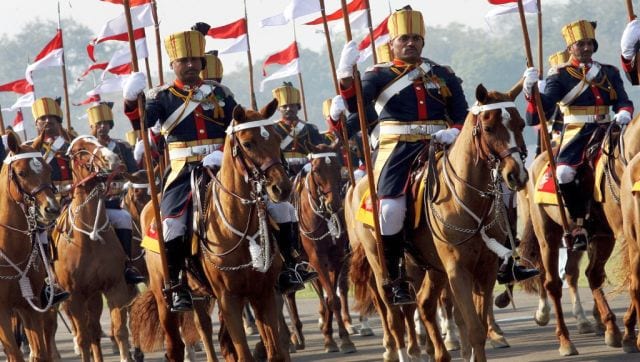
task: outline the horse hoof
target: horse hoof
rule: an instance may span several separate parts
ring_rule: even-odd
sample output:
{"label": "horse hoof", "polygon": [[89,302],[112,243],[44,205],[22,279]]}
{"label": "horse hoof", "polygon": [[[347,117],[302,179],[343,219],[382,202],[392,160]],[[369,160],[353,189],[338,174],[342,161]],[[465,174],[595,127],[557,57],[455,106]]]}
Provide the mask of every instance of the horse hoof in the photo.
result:
{"label": "horse hoof", "polygon": [[569,342],[566,346],[560,346],[559,351],[560,355],[563,356],[567,356],[578,355],[578,352],[573,343]]}
{"label": "horse hoof", "polygon": [[300,341],[298,339],[294,333],[291,337],[290,345],[291,344],[295,346],[296,350],[304,350],[305,348],[305,344],[304,340]]}
{"label": "horse hoof", "polygon": [[330,353],[339,352],[339,349],[335,341],[332,341],[325,343],[325,351],[326,353]]}
{"label": "horse hoof", "polygon": [[594,332],[596,336],[603,336],[605,335],[606,327],[601,323],[596,323],[595,330]]}
{"label": "horse hoof", "polygon": [[397,362],[399,361],[399,357],[397,351],[394,351],[396,350],[391,351],[388,350],[383,353],[383,361],[386,362]]}
{"label": "horse hoof", "polygon": [[585,320],[580,322],[579,322],[577,326],[579,335],[580,334],[587,334],[594,333],[594,328],[593,326],[589,321]]}
{"label": "horse hoof", "polygon": [[248,336],[254,335],[258,334],[256,325],[248,325],[244,327],[245,331],[245,334]]}
{"label": "horse hoof", "polygon": [[144,360],[144,354],[139,348],[135,348],[134,350],[133,357],[134,361],[137,362],[143,362]]}
{"label": "horse hoof", "polygon": [[504,336],[501,336],[489,339],[490,344],[491,344],[494,349],[508,348],[511,346],[510,345],[507,341]]}
{"label": "horse hoof", "polygon": [[550,313],[539,313],[537,310],[534,315],[534,320],[538,326],[545,326],[549,323],[550,319]]}
{"label": "horse hoof", "polygon": [[372,329],[367,327],[368,328],[361,328],[359,331],[359,335],[363,337],[374,336],[374,333]]}
{"label": "horse hoof", "polygon": [[356,332],[353,326],[351,325],[345,325],[345,328],[347,332],[349,335],[353,335],[357,333]]}
{"label": "horse hoof", "polygon": [[340,344],[340,352],[344,354],[347,354],[354,353],[357,351],[355,346],[351,341],[347,341]]}
{"label": "horse hoof", "polygon": [[622,347],[621,338],[620,333],[610,332],[607,331],[605,334],[605,344],[610,347],[618,348]]}
{"label": "horse hoof", "polygon": [[295,353],[297,353],[297,349],[295,345],[296,344],[290,343],[289,344],[289,352],[290,354]]}
{"label": "horse hoof", "polygon": [[445,340],[445,342],[444,343],[447,350],[448,351],[455,351],[460,350],[460,345],[459,341],[455,340]]}
{"label": "horse hoof", "polygon": [[628,353],[636,353],[640,352],[638,349],[634,340],[625,336],[622,341],[622,346],[623,352]]}
{"label": "horse hoof", "polygon": [[80,356],[81,354],[80,348],[77,342],[77,337],[73,337],[73,339],[74,351],[75,355]]}

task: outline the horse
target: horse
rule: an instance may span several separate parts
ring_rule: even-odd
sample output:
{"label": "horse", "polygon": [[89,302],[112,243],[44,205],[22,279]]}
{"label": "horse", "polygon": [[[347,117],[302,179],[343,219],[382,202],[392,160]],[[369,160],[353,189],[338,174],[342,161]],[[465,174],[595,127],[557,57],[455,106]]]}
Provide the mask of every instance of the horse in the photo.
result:
{"label": "horse", "polygon": [[[352,353],[357,350],[349,338],[349,334],[341,314],[343,307],[337,292],[342,273],[345,269],[346,249],[348,244],[347,235],[344,229],[344,211],[340,195],[342,182],[341,172],[342,168],[340,146],[337,142],[329,146],[325,145],[313,146],[308,156],[310,160],[309,169],[305,174],[299,174],[293,184],[296,190],[294,203],[299,217],[299,227],[301,242],[310,264],[318,273],[318,291],[320,302],[321,330],[323,334],[325,352],[335,352]],[[286,295],[292,308],[291,318],[294,330],[293,336],[296,340],[301,339],[302,331],[295,304],[295,292]],[[332,320],[335,315],[341,344],[339,349],[333,338]],[[343,290],[342,297],[346,299],[346,294]]]}
{"label": "horse", "polygon": [[8,361],[24,361],[21,350],[16,342],[11,320],[12,314],[16,312],[21,320],[31,349],[30,359],[38,361],[53,361],[53,352],[52,347],[55,343],[51,329],[56,319],[55,310],[51,309],[51,300],[46,301],[46,305],[41,305],[40,292],[44,286],[46,277],[54,279],[49,266],[44,264],[40,255],[44,254],[44,249],[37,239],[47,235],[42,232],[54,223],[60,212],[60,207],[55,197],[51,177],[51,167],[42,160],[42,154],[29,146],[21,145],[12,131],[7,136],[8,153],[0,173],[0,200],[0,339]]}
{"label": "horse", "polygon": [[134,256],[132,259],[133,266],[137,268],[143,276],[148,277],[148,273],[144,259],[144,250],[140,245],[144,233],[140,230],[140,215],[145,205],[150,201],[149,188],[147,184],[147,177],[146,170],[140,170],[131,175],[125,195],[123,199],[123,208],[129,212],[132,217],[133,233],[132,253]]}
{"label": "horse", "polygon": [[[620,204],[620,180],[627,161],[640,151],[640,144],[636,136],[640,131],[640,122],[636,121],[629,124],[623,133],[611,131],[615,125],[611,124],[601,147],[602,155],[598,161],[604,165],[604,175],[601,185],[594,185],[601,190],[602,202],[591,202],[589,212],[591,220],[607,220],[607,223],[593,222],[594,230],[587,252],[589,259],[586,274],[594,300],[593,314],[599,329],[604,329],[605,344],[612,347],[621,347],[625,341],[625,348],[633,348],[633,343],[629,343],[628,330],[624,338],[616,324],[616,317],[608,303],[602,287],[605,279],[604,267],[613,251],[616,239],[624,237],[622,215]],[[556,334],[560,342],[559,353],[564,356],[579,354],[570,338],[564,318],[560,300],[562,296],[562,281],[558,273],[558,260],[562,231],[560,214],[557,205],[538,204],[528,201],[529,213],[534,235],[523,235],[523,244],[526,239],[533,240],[537,239],[545,272],[541,277],[544,288],[553,301],[556,315]],[[578,262],[583,253],[575,253],[569,250],[567,266],[565,269],[579,326],[583,332],[592,331],[583,313],[576,287],[578,275]],[[548,322],[548,306],[545,298],[541,298],[536,316],[538,324]],[[546,153],[537,157],[531,167],[532,174],[539,175],[547,163],[548,157]],[[533,197],[536,185],[533,177],[527,188],[526,195]]]}
{"label": "horse", "polygon": [[[500,189],[500,178],[491,175],[500,175],[509,188],[517,190],[524,186],[528,178],[522,159],[524,147],[522,132],[524,124],[512,101],[522,89],[519,83],[506,94],[487,90],[480,84],[476,89],[476,104],[469,113],[456,142],[433,162],[426,177],[434,188],[425,193],[424,204],[425,215],[414,232],[413,247],[418,258],[430,266],[418,292],[418,309],[433,344],[435,360],[450,360],[435,321],[437,300],[448,278],[457,308],[464,322],[460,327],[463,357],[486,360],[484,346],[487,334],[487,314],[498,265],[496,256],[488,246],[506,256],[508,251],[498,248],[496,239],[505,241],[504,217],[500,217],[504,206]],[[362,180],[347,193],[345,213],[351,243],[358,239],[366,253],[367,259],[374,273],[377,289],[387,311],[387,319],[395,344],[403,358],[407,358],[403,337],[405,330],[400,308],[389,305],[384,293],[374,235],[370,229],[353,217],[360,207],[360,201],[368,185]],[[412,315],[404,315],[404,321],[412,320]],[[419,353],[411,358],[419,358]]]}
{"label": "horse", "polygon": [[70,293],[66,306],[71,316],[71,322],[76,333],[75,339],[80,350],[82,361],[89,361],[92,355],[97,362],[103,359],[100,344],[101,331],[100,318],[103,304],[102,295],[106,297],[112,321],[112,330],[119,348],[121,361],[130,360],[127,321],[127,307],[137,293],[135,286],[128,285],[124,278],[124,272],[126,255],[107,217],[104,202],[110,181],[120,173],[121,165],[119,157],[107,148],[102,146],[95,137],[83,135],[75,138],[69,146],[68,151],[73,179],[73,196],[70,204],[57,220],[52,236],[56,254],[54,269],[61,286]]}
{"label": "horse", "polygon": [[[268,199],[275,202],[286,200],[291,192],[291,183],[280,160],[280,139],[270,119],[278,107],[275,99],[258,111],[246,110],[240,106],[234,108],[232,122],[227,131],[221,165],[217,174],[213,176],[205,195],[207,208],[202,215],[206,229],[202,231],[204,237],[200,242],[196,257],[206,279],[200,291],[208,293],[218,300],[227,331],[239,360],[252,360],[242,323],[242,312],[246,299],[250,302],[256,314],[260,335],[265,343],[269,360],[289,360],[289,355],[278,340],[278,318],[275,295],[275,283],[283,262],[277,256],[277,246],[269,237],[266,203]],[[166,357],[170,360],[182,360],[184,344],[180,339],[176,315],[169,312],[163,296],[164,277],[160,271],[159,258],[147,252],[147,266],[150,272],[150,289],[154,292],[161,324],[165,333]],[[142,216],[143,231],[153,222],[151,213],[144,209]],[[199,308],[194,305],[196,317],[200,317]]]}

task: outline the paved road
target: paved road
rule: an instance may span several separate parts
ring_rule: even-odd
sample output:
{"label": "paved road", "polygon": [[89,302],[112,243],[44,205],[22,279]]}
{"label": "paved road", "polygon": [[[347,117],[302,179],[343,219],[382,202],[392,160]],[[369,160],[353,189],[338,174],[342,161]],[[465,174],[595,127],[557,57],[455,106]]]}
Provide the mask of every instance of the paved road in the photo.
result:
{"label": "paved road", "polygon": [[[640,361],[640,354],[624,354],[621,349],[610,348],[604,345],[603,337],[592,335],[577,335],[574,319],[571,315],[569,301],[565,303],[571,336],[581,355],[570,357],[560,357],[557,351],[558,346],[554,332],[555,319],[552,317],[550,324],[544,327],[538,327],[531,319],[537,303],[537,298],[517,291],[515,298],[518,308],[515,312],[511,309],[496,310],[496,317],[512,347],[503,349],[493,349],[487,344],[488,355],[491,360],[498,361],[625,361]],[[323,352],[322,338],[316,326],[316,316],[317,302],[311,298],[299,301],[307,345],[306,349],[292,355],[293,361],[337,361],[344,362],[367,361],[380,361],[382,356],[381,329],[378,317],[373,317],[371,323],[376,335],[372,337],[353,336],[352,340],[358,349],[357,353],[346,355],[338,353],[327,354]],[[73,353],[70,335],[64,330],[58,330],[57,342],[62,353],[63,361],[75,361],[80,360]],[[622,326],[622,319],[628,300],[628,295],[609,296],[618,318],[618,325]],[[588,289],[582,289],[581,294],[585,309],[590,311],[593,305]],[[103,345],[106,361],[118,361],[117,356],[110,354],[109,339],[103,339]],[[147,355],[147,361],[162,361],[162,351]],[[109,322],[107,314],[103,314],[102,322],[106,331]],[[205,360],[203,351],[197,354],[199,362]],[[452,352],[454,360],[461,360],[458,352]],[[257,338],[252,336],[250,340],[252,346]]]}

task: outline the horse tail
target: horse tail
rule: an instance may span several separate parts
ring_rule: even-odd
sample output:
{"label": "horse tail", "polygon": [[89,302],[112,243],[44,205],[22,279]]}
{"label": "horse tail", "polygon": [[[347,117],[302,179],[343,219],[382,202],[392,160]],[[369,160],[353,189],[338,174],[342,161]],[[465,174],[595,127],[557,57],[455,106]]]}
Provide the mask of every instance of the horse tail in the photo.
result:
{"label": "horse tail", "polygon": [[354,284],[354,297],[356,302],[354,308],[354,309],[364,315],[369,315],[376,311],[373,302],[373,298],[369,290],[369,282],[373,275],[371,268],[366,258],[364,247],[359,243],[353,251],[351,259],[351,264],[349,274],[350,279]]}
{"label": "horse tail", "polygon": [[[519,215],[524,221],[524,227],[521,236],[519,248],[519,251],[525,264],[529,264],[529,266],[538,268],[542,271],[543,266],[541,258],[541,253],[539,244],[533,228],[529,208],[529,201],[526,192],[522,191],[518,193],[518,211]],[[539,294],[538,285],[538,278],[531,278],[519,283],[525,292],[532,294]]]}
{"label": "horse tail", "polygon": [[147,290],[134,299],[130,313],[130,326],[131,334],[137,336],[140,344],[138,347],[144,352],[152,352],[161,350],[163,348],[164,336],[160,321],[155,298],[151,290]]}

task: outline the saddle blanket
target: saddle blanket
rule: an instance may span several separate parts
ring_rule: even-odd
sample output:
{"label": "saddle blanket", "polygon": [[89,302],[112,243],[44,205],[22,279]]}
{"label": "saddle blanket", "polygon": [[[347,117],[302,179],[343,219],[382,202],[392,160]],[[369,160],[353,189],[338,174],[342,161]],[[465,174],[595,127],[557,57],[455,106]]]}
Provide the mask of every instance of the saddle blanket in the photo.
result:
{"label": "saddle blanket", "polygon": [[[356,220],[361,222],[371,227],[374,227],[373,212],[372,204],[369,189],[367,189],[360,200],[360,206],[355,216]],[[418,227],[421,217],[423,205],[423,199],[425,188],[425,182],[420,181],[417,195],[414,195],[413,205],[414,207],[414,230]]]}
{"label": "saddle blanket", "polygon": [[[539,175],[536,180],[536,186],[534,196],[534,202],[537,204],[545,204],[558,205],[555,187],[555,182],[553,181],[549,163],[547,163],[544,169],[545,171]],[[602,189],[604,180],[604,160],[598,158],[595,163],[595,172],[594,170],[595,184],[593,195],[595,201],[602,202],[603,198],[603,193]]]}
{"label": "saddle blanket", "polygon": [[640,181],[635,181],[632,187],[632,192],[636,192],[640,191]]}
{"label": "saddle blanket", "polygon": [[152,223],[147,229],[143,238],[141,242],[141,246],[147,250],[158,254],[160,253],[159,246],[157,230],[155,227],[155,223]]}

